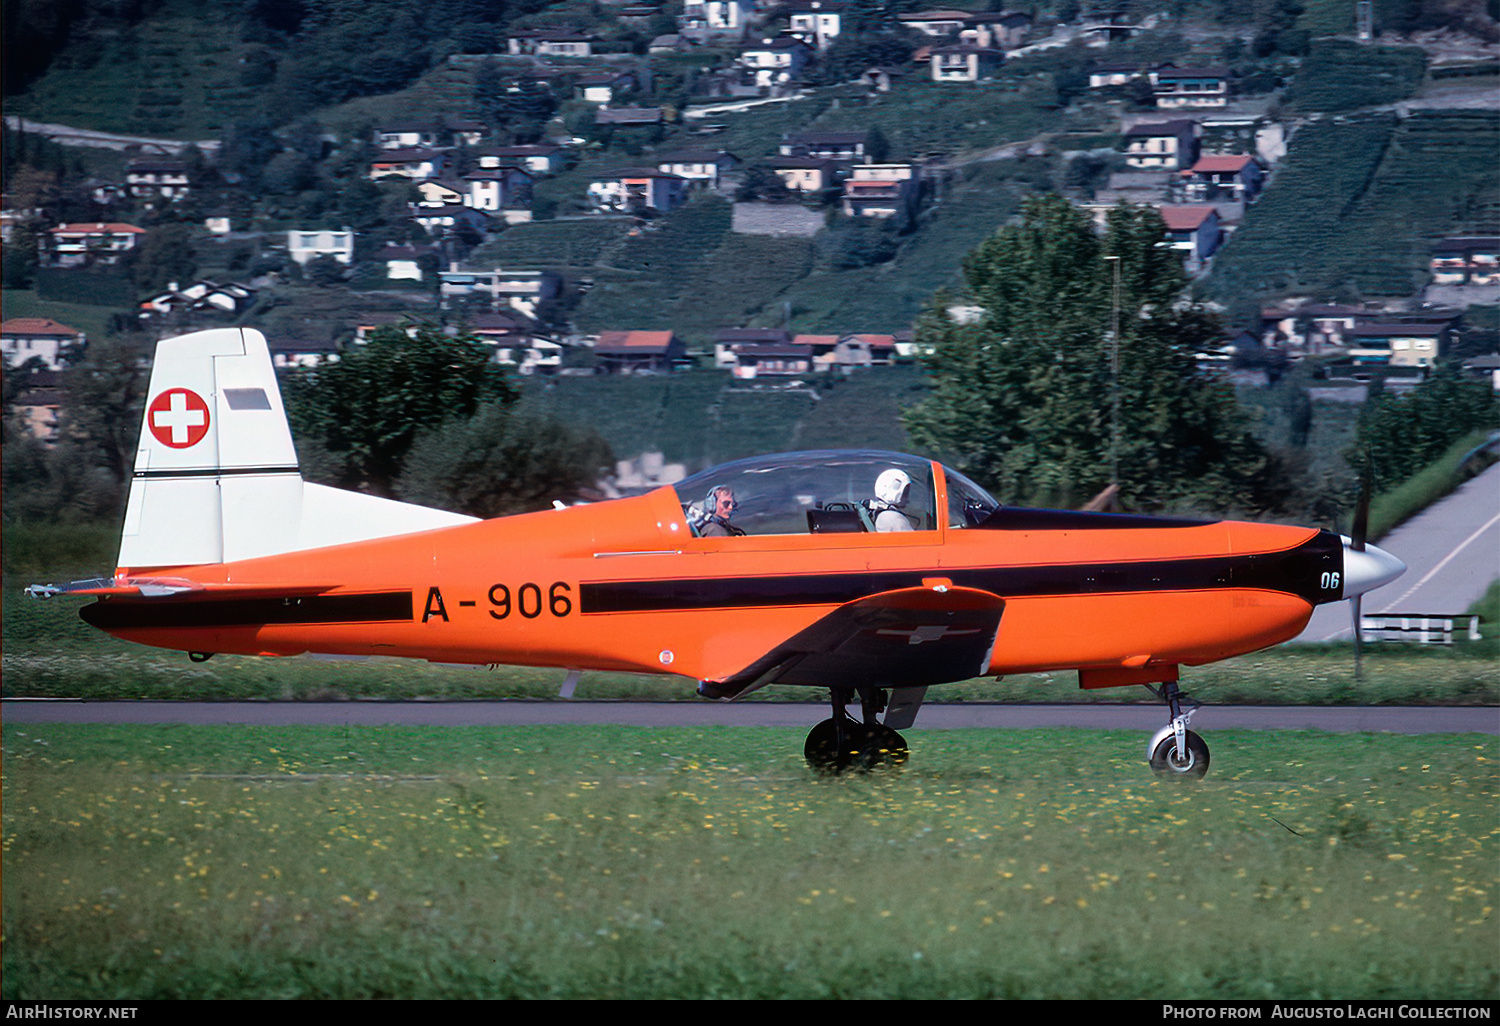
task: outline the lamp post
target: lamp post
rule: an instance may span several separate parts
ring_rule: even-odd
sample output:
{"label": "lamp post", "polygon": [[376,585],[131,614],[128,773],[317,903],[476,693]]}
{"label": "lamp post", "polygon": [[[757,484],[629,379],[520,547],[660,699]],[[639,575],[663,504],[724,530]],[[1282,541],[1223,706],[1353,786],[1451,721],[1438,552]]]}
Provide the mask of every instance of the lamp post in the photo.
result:
{"label": "lamp post", "polygon": [[1112,289],[1110,341],[1111,407],[1110,476],[1111,485],[1118,491],[1119,481],[1120,412],[1119,367],[1119,327],[1121,288],[1121,258],[1117,255],[1110,255],[1103,258],[1112,265]]}

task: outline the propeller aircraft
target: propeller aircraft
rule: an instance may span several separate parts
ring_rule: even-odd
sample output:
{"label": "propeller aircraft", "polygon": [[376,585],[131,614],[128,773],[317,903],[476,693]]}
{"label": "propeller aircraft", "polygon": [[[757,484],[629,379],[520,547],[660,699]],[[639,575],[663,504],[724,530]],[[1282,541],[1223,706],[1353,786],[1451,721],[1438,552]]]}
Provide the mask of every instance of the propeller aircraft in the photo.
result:
{"label": "propeller aircraft", "polygon": [[590,670],[670,674],[696,679],[699,696],[733,702],[771,684],[828,689],[832,713],[808,734],[803,754],[815,769],[832,772],[906,762],[909,748],[899,732],[912,726],[929,687],[980,677],[1073,670],[1082,689],[1150,686],[1168,707],[1167,723],[1147,743],[1148,763],[1162,776],[1196,778],[1208,770],[1209,754],[1178,686],[1180,670],[1262,649],[1296,637],[1317,604],[1353,599],[1400,576],[1405,565],[1373,545],[1325,530],[1258,523],[1004,507],[960,472],[921,457],[874,451],[800,452],[738,460],[638,496],[486,520],[318,485],[303,480],[264,337],[249,329],[215,329],[161,341],[156,352],[115,574],[107,578],[28,588],[32,596],[92,596],[82,619],[120,639],[186,652],[197,661],[218,653],[284,657],[308,653],[404,657],[442,663],[525,665]]}

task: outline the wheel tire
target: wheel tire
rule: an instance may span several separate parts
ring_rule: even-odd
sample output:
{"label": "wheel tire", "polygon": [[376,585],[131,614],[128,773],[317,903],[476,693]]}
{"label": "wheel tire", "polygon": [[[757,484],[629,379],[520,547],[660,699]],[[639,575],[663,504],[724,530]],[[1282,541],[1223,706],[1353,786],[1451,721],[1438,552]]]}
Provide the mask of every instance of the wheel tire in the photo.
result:
{"label": "wheel tire", "polygon": [[817,724],[808,734],[803,753],[809,766],[819,773],[834,775],[843,773],[860,759],[866,736],[864,725],[848,718],[844,722],[845,744],[840,748],[837,738],[837,723],[831,718]]}
{"label": "wheel tire", "polygon": [[1158,743],[1149,760],[1152,769],[1158,777],[1165,779],[1202,779],[1209,767],[1210,759],[1208,747],[1201,737],[1191,730],[1185,733],[1186,759],[1180,758],[1176,750],[1176,740],[1174,735],[1168,735]]}
{"label": "wheel tire", "polygon": [[865,728],[866,734],[860,746],[858,763],[860,770],[865,771],[886,768],[899,768],[909,759],[909,749],[902,735],[893,729],[882,725]]}

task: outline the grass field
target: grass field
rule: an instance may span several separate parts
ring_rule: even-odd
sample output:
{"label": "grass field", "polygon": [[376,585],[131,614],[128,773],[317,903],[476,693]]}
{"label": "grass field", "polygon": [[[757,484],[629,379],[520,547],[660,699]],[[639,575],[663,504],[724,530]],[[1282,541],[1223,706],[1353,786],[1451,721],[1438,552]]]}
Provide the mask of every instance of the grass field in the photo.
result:
{"label": "grass field", "polygon": [[921,759],[897,774],[819,780],[800,764],[801,733],[774,729],[519,728],[287,729],[28,725],[4,729],[4,998],[339,998],[1460,998],[1494,1000],[1499,983],[1496,739],[1473,735],[1424,738],[1223,732],[1215,750],[1243,770],[1184,789],[1148,780],[1134,735],[1084,731],[947,731],[921,735]]}

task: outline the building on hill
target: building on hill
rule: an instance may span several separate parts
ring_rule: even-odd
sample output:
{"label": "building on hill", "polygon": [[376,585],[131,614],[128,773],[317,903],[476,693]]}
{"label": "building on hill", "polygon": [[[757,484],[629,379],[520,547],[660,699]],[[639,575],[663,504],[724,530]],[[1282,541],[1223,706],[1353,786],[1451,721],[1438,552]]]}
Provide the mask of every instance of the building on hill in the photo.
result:
{"label": "building on hill", "polygon": [[24,389],[17,394],[6,411],[23,433],[41,442],[45,448],[52,449],[59,437],[61,411],[66,403],[67,393],[62,386],[62,376],[58,371],[45,370],[29,375]]}
{"label": "building on hill", "polygon": [[1266,308],[1261,311],[1262,339],[1265,345],[1307,355],[1319,355],[1344,349],[1350,344],[1357,324],[1375,319],[1379,312],[1363,306],[1299,302],[1294,304]]}
{"label": "building on hill", "polygon": [[567,152],[562,146],[547,144],[532,144],[516,146],[490,147],[477,150],[473,154],[481,169],[491,170],[509,166],[520,167],[536,175],[554,174],[562,170],[567,159]]}
{"label": "building on hill", "polygon": [[279,369],[298,367],[315,367],[322,363],[330,363],[339,361],[341,348],[334,340],[290,339],[279,337],[268,338],[267,346],[274,366]]}
{"label": "building on hill", "polygon": [[733,154],[723,150],[702,150],[698,151],[678,151],[659,155],[655,160],[658,170],[684,178],[692,189],[719,190],[725,176],[737,168],[742,162]]}
{"label": "building on hill", "polygon": [[1462,236],[1445,238],[1433,246],[1430,264],[1433,283],[1445,285],[1500,285],[1500,236]]}
{"label": "building on hill", "polygon": [[755,3],[751,0],[684,0],[683,10],[677,19],[679,34],[700,43],[737,41],[743,39],[755,14]]}
{"label": "building on hill", "polygon": [[744,71],[750,85],[770,95],[774,95],[800,81],[802,72],[813,58],[815,51],[806,43],[794,36],[782,36],[759,43],[746,45],[740,52],[736,62]]}
{"label": "building on hill", "polygon": [[1194,121],[1182,119],[1164,122],[1136,124],[1124,132],[1126,161],[1131,167],[1144,170],[1156,169],[1179,170],[1191,168],[1198,159],[1198,125]]}
{"label": "building on hill", "polygon": [[443,178],[449,170],[451,159],[449,152],[424,148],[384,149],[371,162],[368,176],[372,181],[390,177],[400,177],[418,181]]}
{"label": "building on hill", "polygon": [[788,33],[798,38],[819,52],[826,50],[842,34],[846,13],[843,0],[794,0],[783,8],[789,18]]}
{"label": "building on hill", "polygon": [[1172,248],[1183,253],[1188,273],[1196,273],[1217,250],[1222,240],[1222,231],[1217,209],[1211,205],[1164,205],[1157,208],[1166,226],[1167,235]]}
{"label": "building on hill", "polygon": [[637,331],[602,331],[593,346],[598,373],[619,375],[668,373],[690,364],[685,343],[672,331]]}
{"label": "building on hill", "polygon": [[843,183],[842,209],[845,215],[853,217],[875,217],[885,218],[914,215],[921,191],[921,181],[918,166],[911,164],[856,164],[850,170],[850,175]]}
{"label": "building on hill", "polygon": [[497,312],[516,312],[534,320],[538,319],[540,307],[557,298],[561,290],[561,278],[553,271],[507,271],[500,268],[489,270],[448,270],[439,272],[441,294],[444,298],[475,297],[487,298],[491,310]]}
{"label": "building on hill", "polygon": [[520,30],[512,33],[507,40],[508,52],[513,55],[560,56],[570,57],[591,56],[593,45],[600,41],[594,37],[583,33],[564,29],[551,28]]}
{"label": "building on hill", "polygon": [[221,284],[204,279],[181,288],[175,281],[166,289],[141,301],[138,308],[142,321],[169,321],[180,323],[184,321],[227,316],[234,317],[249,310],[255,303],[257,289],[237,282]]}
{"label": "building on hill", "polygon": [[665,213],[677,208],[687,201],[690,186],[687,178],[654,168],[625,168],[602,174],[589,183],[587,196],[595,211],[646,214],[652,210]]}
{"label": "building on hill", "polygon": [[373,142],[379,149],[386,150],[435,149],[451,142],[447,127],[439,120],[402,120],[382,124],[373,129]]}
{"label": "building on hill", "polygon": [[43,233],[38,240],[40,262],[42,266],[69,268],[116,264],[127,253],[134,249],[146,233],[145,229],[124,223],[95,222],[62,224]]}
{"label": "building on hill", "polygon": [[931,48],[929,52],[929,60],[932,79],[937,82],[959,82],[972,83],[991,79],[1000,69],[1004,55],[1000,50],[965,43]]}
{"label": "building on hill", "polygon": [[294,230],[287,232],[289,255],[299,266],[319,257],[330,256],[346,266],[352,264],[354,255],[354,233],[350,228],[341,231],[325,230],[310,231]]}
{"label": "building on hill", "polygon": [[714,341],[714,366],[718,369],[735,369],[738,363],[737,355],[738,347],[750,345],[782,345],[791,343],[792,339],[789,333],[783,329],[725,328],[715,332]]}
{"label": "building on hill", "polygon": [[815,195],[836,187],[838,183],[838,165],[831,160],[802,157],[774,157],[764,162],[783,182],[787,189],[809,195]]}
{"label": "building on hill", "polygon": [[867,132],[840,132],[807,131],[784,134],[779,145],[780,156],[820,159],[845,164],[863,162],[866,158]]}
{"label": "building on hill", "polygon": [[1213,155],[1200,156],[1192,167],[1180,172],[1178,185],[1183,199],[1190,203],[1210,203],[1227,201],[1249,204],[1257,198],[1263,186],[1264,177],[1261,167],[1254,157],[1246,154],[1226,155]]}
{"label": "building on hill", "polygon": [[1156,106],[1164,111],[1188,108],[1222,108],[1227,106],[1229,93],[1229,71],[1220,67],[1195,67],[1179,68],[1164,65],[1152,72],[1153,86]]}
{"label": "building on hill", "polygon": [[36,357],[48,371],[60,371],[71,357],[82,354],[88,340],[83,332],[49,318],[24,317],[7,319],[0,323],[0,352],[6,368],[17,367]]}
{"label": "building on hill", "polygon": [[1425,369],[1433,366],[1452,337],[1454,324],[1450,321],[1414,322],[1387,322],[1374,321],[1356,324],[1348,351],[1355,365],[1379,365]]}
{"label": "building on hill", "polygon": [[165,200],[174,204],[189,195],[191,186],[187,164],[180,161],[154,159],[132,161],[126,168],[126,187],[132,198],[150,203],[157,200]]}

